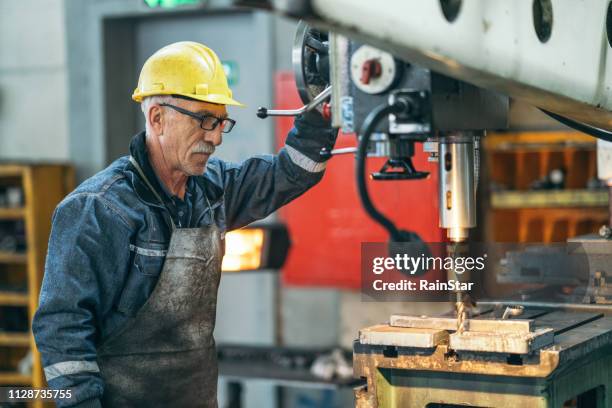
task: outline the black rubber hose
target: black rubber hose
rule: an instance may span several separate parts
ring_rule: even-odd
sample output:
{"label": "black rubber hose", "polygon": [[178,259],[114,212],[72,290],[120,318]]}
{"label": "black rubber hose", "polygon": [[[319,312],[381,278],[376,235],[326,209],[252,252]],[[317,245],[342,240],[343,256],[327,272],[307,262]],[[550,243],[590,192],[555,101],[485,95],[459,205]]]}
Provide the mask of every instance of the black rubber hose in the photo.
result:
{"label": "black rubber hose", "polygon": [[612,132],[608,131],[576,121],[571,119],[549,111],[540,108],[540,110],[548,116],[567,126],[579,131],[600,139],[605,141],[612,142]]}
{"label": "black rubber hose", "polygon": [[359,196],[362,204],[367,214],[386,229],[389,233],[393,241],[401,242],[405,239],[393,222],[376,209],[368,194],[366,182],[366,162],[367,150],[371,135],[375,130],[381,120],[391,113],[399,113],[407,109],[407,104],[403,101],[399,100],[394,105],[384,104],[378,106],[371,111],[365,119],[361,127],[360,138],[357,151],[356,176]]}

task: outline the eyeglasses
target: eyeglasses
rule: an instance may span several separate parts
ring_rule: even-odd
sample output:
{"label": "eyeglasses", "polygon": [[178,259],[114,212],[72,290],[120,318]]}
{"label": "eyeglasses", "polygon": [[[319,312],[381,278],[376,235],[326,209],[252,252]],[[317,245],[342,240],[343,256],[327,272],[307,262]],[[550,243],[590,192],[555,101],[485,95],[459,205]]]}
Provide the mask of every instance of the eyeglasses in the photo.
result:
{"label": "eyeglasses", "polygon": [[200,127],[204,130],[211,131],[215,129],[219,124],[223,133],[229,133],[233,128],[236,122],[235,120],[228,118],[219,118],[213,115],[206,114],[202,115],[196,113],[179,107],[174,105],[165,103],[161,103],[160,106],[168,107],[178,112],[191,117],[195,119],[200,121]]}

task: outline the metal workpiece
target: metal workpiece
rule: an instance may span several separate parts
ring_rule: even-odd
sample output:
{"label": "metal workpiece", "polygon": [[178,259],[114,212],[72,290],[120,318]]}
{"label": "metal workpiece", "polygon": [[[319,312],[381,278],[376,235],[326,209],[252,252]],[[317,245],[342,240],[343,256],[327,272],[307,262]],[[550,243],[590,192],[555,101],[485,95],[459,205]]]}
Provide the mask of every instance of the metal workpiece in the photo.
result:
{"label": "metal workpiece", "polygon": [[474,165],[474,139],[472,134],[467,132],[447,135],[440,138],[439,143],[439,195],[440,227],[447,229],[447,237],[454,242],[461,242],[466,240],[468,236],[468,230],[476,226],[475,178]]}
{"label": "metal workpiece", "polygon": [[382,344],[394,346],[420,348],[427,349],[435,347],[439,344],[448,343],[449,334],[446,330],[427,328],[415,328],[409,327],[407,328],[395,327],[388,325],[378,325],[361,329],[359,335],[359,340],[361,344],[374,344],[372,345]]}
{"label": "metal workpiece", "polygon": [[[433,404],[442,404],[500,408],[511,406],[558,408],[566,401],[576,397],[589,407],[611,407],[611,402],[607,394],[612,384],[612,318],[601,313],[558,311],[526,308],[522,316],[502,320],[494,318],[494,311],[490,310],[468,321],[468,330],[462,334],[455,332],[455,319],[444,317],[392,315],[388,325],[375,326],[362,330],[360,339],[354,342],[354,376],[367,379],[367,384],[355,391],[357,408],[429,407]],[[503,349],[529,352],[490,351]]]}
{"label": "metal workpiece", "polygon": [[[537,327],[532,319],[526,319],[513,321],[505,319],[485,319],[479,318],[465,319],[463,329],[459,329],[455,319],[433,317],[423,318],[408,316],[396,315],[391,317],[390,322],[387,328],[375,326],[366,332],[376,332],[380,336],[383,332],[389,339],[396,338],[406,330],[412,330],[411,338],[417,339],[417,334],[432,336],[431,331],[453,331],[446,343],[455,351],[464,351],[515,354],[529,354],[553,343],[553,329],[546,327]],[[392,345],[400,345],[419,348],[423,342],[412,344],[388,344],[383,341],[377,344]],[[390,332],[395,332],[395,337],[391,337]],[[437,338],[443,338],[439,333]],[[432,347],[442,343],[435,343]]]}
{"label": "metal workpiece", "polygon": [[[514,333],[528,333],[533,331],[534,327],[534,319],[489,319],[475,318],[467,320],[469,330],[479,332]],[[399,328],[428,329],[433,329],[451,331],[456,330],[456,322],[455,318],[430,316],[415,316],[396,314],[390,316],[389,326]]]}
{"label": "metal workpiece", "polygon": [[459,351],[495,353],[501,353],[521,355],[526,355],[553,344],[554,332],[552,328],[539,328],[534,331],[527,333],[505,333],[501,334],[496,332],[478,332],[466,330],[462,332],[458,331],[450,335],[449,346],[452,350]]}

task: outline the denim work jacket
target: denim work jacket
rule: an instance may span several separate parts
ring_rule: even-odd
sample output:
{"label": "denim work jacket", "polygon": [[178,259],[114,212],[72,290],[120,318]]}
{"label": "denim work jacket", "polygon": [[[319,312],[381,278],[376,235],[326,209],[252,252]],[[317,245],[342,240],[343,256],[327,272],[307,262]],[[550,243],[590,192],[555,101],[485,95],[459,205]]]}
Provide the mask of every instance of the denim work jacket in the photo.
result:
{"label": "denim work jacket", "polygon": [[283,205],[298,197],[321,179],[325,165],[319,154],[321,148],[332,149],[337,133],[317,114],[311,113],[296,119],[284,146],[277,155],[256,156],[236,165],[211,157],[204,175],[189,178],[184,201],[171,196],[158,180],[148,160],[144,132],[134,136],[129,149],[165,203],[161,205],[144,183],[127,157],[119,158],[108,167],[84,182],[58,205],[54,213],[43,282],[38,307],[32,327],[48,383],[53,388],[72,388],[74,397],[69,401],[57,401],[59,406],[97,407],[105,388],[97,363],[96,348],[143,305],[154,288],[163,265],[170,238],[169,215],[178,227],[198,227],[215,223],[222,233],[238,228],[265,217]]}

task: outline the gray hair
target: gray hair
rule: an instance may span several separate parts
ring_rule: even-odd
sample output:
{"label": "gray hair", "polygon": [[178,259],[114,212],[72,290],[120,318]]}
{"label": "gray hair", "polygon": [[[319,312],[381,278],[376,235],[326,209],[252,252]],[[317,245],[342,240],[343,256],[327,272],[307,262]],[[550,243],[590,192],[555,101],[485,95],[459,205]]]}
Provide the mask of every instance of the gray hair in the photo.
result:
{"label": "gray hair", "polygon": [[144,115],[147,135],[149,134],[149,125],[147,116],[150,106],[154,104],[160,104],[164,103],[173,104],[175,100],[172,96],[162,95],[155,95],[153,96],[145,97],[141,104],[141,109]]}

